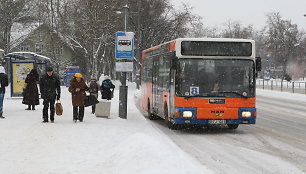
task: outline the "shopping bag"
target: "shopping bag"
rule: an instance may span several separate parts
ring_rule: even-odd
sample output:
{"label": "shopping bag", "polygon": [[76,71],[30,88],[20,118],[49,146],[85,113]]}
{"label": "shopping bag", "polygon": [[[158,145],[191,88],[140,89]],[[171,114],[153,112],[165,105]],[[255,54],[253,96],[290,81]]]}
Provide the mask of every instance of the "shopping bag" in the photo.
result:
{"label": "shopping bag", "polygon": [[91,95],[87,95],[85,98],[84,105],[86,107],[94,105],[98,103],[99,103],[99,102],[95,96]]}
{"label": "shopping bag", "polygon": [[63,112],[63,108],[61,103],[62,102],[58,101],[57,102],[55,105],[55,107],[56,115],[61,116]]}

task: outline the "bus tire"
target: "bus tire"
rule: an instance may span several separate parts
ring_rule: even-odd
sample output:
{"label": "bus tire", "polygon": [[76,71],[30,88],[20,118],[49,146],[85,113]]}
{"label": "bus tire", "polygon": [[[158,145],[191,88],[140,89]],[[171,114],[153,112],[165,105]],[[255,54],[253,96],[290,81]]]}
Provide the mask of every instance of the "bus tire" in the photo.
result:
{"label": "bus tire", "polygon": [[168,108],[166,104],[164,110],[165,122],[168,128],[174,130],[176,130],[180,127],[176,124],[171,122],[168,112]]}
{"label": "bus tire", "polygon": [[147,105],[148,109],[147,107],[148,111],[148,117],[150,120],[154,120],[155,118],[153,113],[151,113],[150,101],[148,99],[148,107]]}
{"label": "bus tire", "polygon": [[228,124],[228,128],[231,129],[237,129],[239,125],[240,124]]}

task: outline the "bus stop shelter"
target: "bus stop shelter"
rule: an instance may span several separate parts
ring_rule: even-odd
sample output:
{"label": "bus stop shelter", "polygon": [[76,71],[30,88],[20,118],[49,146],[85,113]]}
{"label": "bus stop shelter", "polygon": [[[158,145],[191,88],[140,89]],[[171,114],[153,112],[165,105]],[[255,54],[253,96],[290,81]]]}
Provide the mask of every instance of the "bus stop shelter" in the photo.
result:
{"label": "bus stop shelter", "polygon": [[9,77],[11,85],[11,97],[21,97],[22,95],[23,90],[25,86],[25,81],[26,77],[34,67],[38,72],[40,76],[45,70],[46,66],[47,66],[52,63],[50,58],[35,53],[29,52],[13,52],[8,54],[4,55],[5,63],[4,67],[5,66],[7,70]]}

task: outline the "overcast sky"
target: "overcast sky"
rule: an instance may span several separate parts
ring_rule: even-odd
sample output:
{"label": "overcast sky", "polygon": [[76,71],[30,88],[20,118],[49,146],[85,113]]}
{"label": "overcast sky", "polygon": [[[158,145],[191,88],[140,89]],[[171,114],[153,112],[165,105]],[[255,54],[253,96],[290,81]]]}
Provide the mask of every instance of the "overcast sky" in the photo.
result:
{"label": "overcast sky", "polygon": [[199,15],[203,18],[203,24],[210,26],[216,26],[221,28],[225,22],[229,20],[234,21],[238,21],[245,25],[251,24],[257,29],[261,29],[266,23],[266,14],[273,12],[279,12],[283,19],[290,20],[294,23],[298,25],[299,29],[306,31],[306,17],[303,15],[306,14],[306,0],[169,0],[174,4],[176,8],[180,8],[182,3],[183,2],[188,4],[194,8],[192,13]]}

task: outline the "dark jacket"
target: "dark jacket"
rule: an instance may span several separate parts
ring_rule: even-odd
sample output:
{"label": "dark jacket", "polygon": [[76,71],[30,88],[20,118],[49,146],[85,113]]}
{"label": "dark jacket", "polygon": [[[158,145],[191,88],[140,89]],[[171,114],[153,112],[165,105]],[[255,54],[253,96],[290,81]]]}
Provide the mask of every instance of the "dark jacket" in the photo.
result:
{"label": "dark jacket", "polygon": [[55,100],[57,96],[59,99],[60,97],[61,90],[60,87],[60,82],[59,77],[55,74],[53,73],[50,77],[47,73],[43,75],[40,80],[40,89],[41,97],[44,99]]}
{"label": "dark jacket", "polygon": [[100,88],[101,89],[102,99],[104,99],[111,100],[112,96],[112,93],[115,87],[115,86],[111,81],[110,79],[107,79],[103,80],[103,81]]}
{"label": "dark jacket", "polygon": [[31,72],[31,73],[27,75],[25,82],[27,84],[25,89],[23,93],[23,99],[22,103],[28,105],[39,105],[39,97],[37,84],[39,80],[39,78],[38,74],[35,73],[35,74]]}
{"label": "dark jacket", "polygon": [[[72,94],[72,105],[74,106],[78,106],[83,107],[84,105],[84,104],[86,93],[84,92],[90,90],[82,78],[80,82],[79,82],[75,79],[77,78],[73,78],[72,80],[71,78],[69,89],[68,87],[68,91]],[[77,88],[80,88],[80,91],[76,91]]]}
{"label": "dark jacket", "polygon": [[96,97],[97,99],[98,97],[98,93],[100,89],[100,86],[98,82],[96,81],[98,80],[93,79],[88,83],[89,91],[90,95],[92,95]]}
{"label": "dark jacket", "polygon": [[1,85],[0,89],[0,93],[5,93],[5,87],[8,86],[8,76],[4,73],[0,73],[0,83]]}

